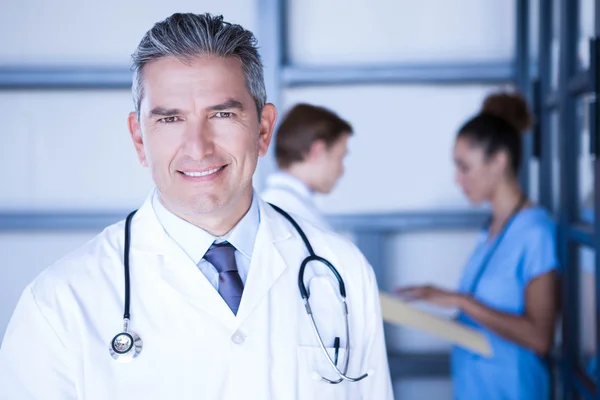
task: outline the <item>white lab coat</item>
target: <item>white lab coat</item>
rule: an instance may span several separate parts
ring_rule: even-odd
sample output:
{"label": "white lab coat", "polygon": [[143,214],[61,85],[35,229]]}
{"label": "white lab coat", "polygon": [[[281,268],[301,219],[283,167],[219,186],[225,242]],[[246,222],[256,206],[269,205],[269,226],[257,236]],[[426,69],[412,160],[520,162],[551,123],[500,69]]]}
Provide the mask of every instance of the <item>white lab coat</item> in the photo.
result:
{"label": "white lab coat", "polygon": [[[144,346],[139,358],[128,364],[117,363],[109,354],[109,342],[122,328],[124,288],[123,269],[124,221],[111,226],[81,248],[51,266],[26,287],[7,329],[0,352],[0,398],[13,400],[55,400],[208,399],[223,400],[368,399],[387,400],[393,398],[376,283],[372,269],[355,246],[344,238],[300,222],[317,254],[327,258],[338,268],[345,281],[349,309],[351,344],[350,377],[369,372],[370,376],[359,383],[327,384],[315,378],[315,371],[335,379],[319,348],[299,293],[297,280],[300,263],[308,253],[299,236],[290,224],[261,199],[260,204],[261,219],[249,273],[237,317],[230,309],[188,256],[168,237],[159,223],[148,199],[135,216],[132,226],[131,263],[131,329],[140,335]],[[340,336],[342,348],[346,341],[341,308],[330,285],[331,275],[309,266],[305,280],[311,282],[312,305],[326,346],[332,346],[334,336]]]}
{"label": "white lab coat", "polygon": [[266,189],[261,193],[262,199],[279,207],[296,217],[304,219],[324,229],[332,229],[323,214],[319,210],[315,202],[314,195],[307,186],[307,185],[294,176],[286,172],[278,171],[268,176],[266,182]]}

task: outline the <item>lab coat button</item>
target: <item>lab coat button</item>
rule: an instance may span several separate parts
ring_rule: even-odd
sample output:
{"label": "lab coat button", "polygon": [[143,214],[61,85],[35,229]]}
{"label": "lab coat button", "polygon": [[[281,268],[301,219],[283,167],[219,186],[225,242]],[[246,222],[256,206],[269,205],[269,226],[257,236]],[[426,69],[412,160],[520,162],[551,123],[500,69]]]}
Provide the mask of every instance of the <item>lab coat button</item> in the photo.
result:
{"label": "lab coat button", "polygon": [[238,344],[238,345],[243,343],[245,339],[243,334],[240,332],[236,332],[232,337],[232,339],[233,343]]}

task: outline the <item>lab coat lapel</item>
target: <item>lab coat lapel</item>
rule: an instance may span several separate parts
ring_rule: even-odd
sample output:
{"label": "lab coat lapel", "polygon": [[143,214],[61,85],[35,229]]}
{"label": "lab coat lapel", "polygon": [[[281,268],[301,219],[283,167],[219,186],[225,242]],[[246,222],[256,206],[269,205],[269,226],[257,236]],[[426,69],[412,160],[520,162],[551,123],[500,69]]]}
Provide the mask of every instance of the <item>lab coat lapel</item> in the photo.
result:
{"label": "lab coat lapel", "polygon": [[166,284],[173,290],[175,295],[184,296],[190,303],[215,317],[227,326],[234,327],[235,323],[235,317],[223,299],[195,264],[179,246],[167,235],[155,214],[152,205],[150,196],[139,210],[132,223],[131,240],[132,245],[131,260],[132,269],[136,260],[147,260],[147,267],[152,266]]}
{"label": "lab coat lapel", "polygon": [[257,235],[251,261],[249,272],[238,312],[238,323],[242,323],[244,319],[251,315],[256,308],[286,270],[287,266],[285,260],[277,247],[279,243],[292,237],[291,229],[271,206],[260,199],[259,204],[261,216],[261,221]]}
{"label": "lab coat lapel", "polygon": [[164,282],[174,290],[175,294],[185,297],[187,301],[195,307],[213,316],[227,326],[233,328],[235,324],[235,317],[221,296],[204,275],[183,250],[177,247],[170,253],[161,258],[159,269]]}

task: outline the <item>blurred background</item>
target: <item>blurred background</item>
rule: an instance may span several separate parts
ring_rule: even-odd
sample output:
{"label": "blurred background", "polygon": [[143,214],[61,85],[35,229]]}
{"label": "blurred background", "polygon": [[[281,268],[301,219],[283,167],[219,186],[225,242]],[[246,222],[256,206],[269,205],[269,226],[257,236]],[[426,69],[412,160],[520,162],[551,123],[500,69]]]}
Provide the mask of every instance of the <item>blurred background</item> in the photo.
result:
{"label": "blurred background", "polygon": [[[520,179],[532,198],[548,208],[560,225],[560,259],[565,270],[563,323],[554,354],[555,382],[559,398],[595,398],[594,378],[584,369],[598,344],[598,268],[599,228],[593,216],[600,208],[600,197],[595,194],[599,132],[596,94],[600,89],[595,41],[600,11],[596,0],[179,0],[164,1],[69,0],[5,0],[0,3],[0,191],[0,333],[4,331],[21,291],[41,270],[141,204],[152,187],[149,173],[138,164],[125,119],[131,109],[129,58],[141,37],[153,24],[174,12],[216,13],[257,33],[270,99],[282,113],[298,101],[330,107],[352,123],[354,128],[345,174],[333,193],[318,200],[336,229],[353,238],[373,264],[382,290],[415,283],[431,283],[454,289],[488,212],[470,205],[454,181],[452,149],[458,125],[477,111],[488,92],[511,85],[525,93],[536,114],[536,125],[525,138],[525,167]],[[451,399],[447,343],[411,329],[386,326],[391,368],[397,399]],[[275,165],[272,155],[261,161],[254,182],[259,191]]]}

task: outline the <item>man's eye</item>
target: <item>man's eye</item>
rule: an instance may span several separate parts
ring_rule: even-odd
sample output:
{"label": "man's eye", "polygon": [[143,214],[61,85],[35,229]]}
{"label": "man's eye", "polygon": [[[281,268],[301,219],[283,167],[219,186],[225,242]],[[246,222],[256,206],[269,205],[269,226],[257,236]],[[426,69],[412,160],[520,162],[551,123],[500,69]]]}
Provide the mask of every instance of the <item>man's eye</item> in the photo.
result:
{"label": "man's eye", "polygon": [[230,112],[217,112],[215,115],[216,118],[230,118],[234,115]]}
{"label": "man's eye", "polygon": [[169,117],[166,117],[159,120],[160,122],[165,123],[171,123],[176,122],[180,120],[179,117],[173,116]]}

